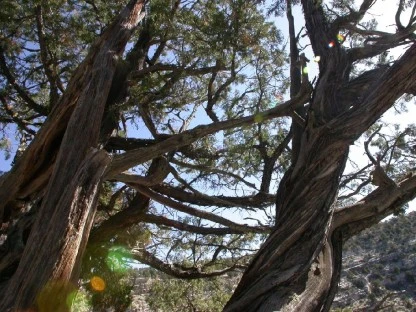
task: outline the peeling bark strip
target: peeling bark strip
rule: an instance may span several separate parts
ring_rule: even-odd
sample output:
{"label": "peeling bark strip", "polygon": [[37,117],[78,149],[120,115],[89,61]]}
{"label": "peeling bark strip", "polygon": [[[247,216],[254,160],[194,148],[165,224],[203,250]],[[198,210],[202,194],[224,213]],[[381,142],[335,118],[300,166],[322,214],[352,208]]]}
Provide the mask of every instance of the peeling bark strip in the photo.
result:
{"label": "peeling bark strip", "polygon": [[[311,0],[302,0],[307,28],[315,54],[321,56],[320,73],[309,108],[307,120],[300,139],[299,155],[280,183],[277,198],[276,227],[253,259],[230,300],[224,308],[224,312],[316,311],[329,311],[339,276],[341,262],[342,235],[350,236],[352,231],[346,224],[341,228],[330,231],[334,206],[340,180],[348,154],[348,147],[389,108],[404,93],[415,89],[416,57],[416,44],[413,44],[399,60],[379,77],[373,76],[371,82],[356,90],[350,82],[349,75],[353,60],[346,50],[338,46],[328,49],[327,44],[331,38],[335,38],[338,30],[329,24],[321,7]],[[335,84],[341,86],[347,86],[341,91],[345,94],[352,93],[361,96],[361,100],[342,102],[337,90],[331,86]],[[374,216],[367,219],[360,216],[361,226],[367,226],[382,216],[378,210]],[[389,204],[389,208],[405,201],[399,197]],[[313,269],[314,260],[320,265],[319,272]],[[342,223],[338,216],[336,222]],[[409,199],[412,195],[404,196]]]}
{"label": "peeling bark strip", "polygon": [[[239,285],[223,311],[264,311],[285,310],[288,304],[292,304],[296,294],[300,294],[305,290],[309,269],[321,251],[325,240],[326,230],[331,222],[332,207],[337,191],[337,187],[346,159],[348,151],[348,142],[336,143],[333,138],[325,136],[321,131],[311,132],[309,141],[302,146],[301,155],[307,149],[307,155],[298,158],[297,174],[290,170],[281,183],[278,195],[278,207],[280,211],[277,216],[276,227],[259,251],[244,275]],[[298,311],[313,311],[307,309]]]}
{"label": "peeling bark strip", "polygon": [[[28,243],[17,270],[8,284],[0,308],[0,312],[31,307],[46,283],[58,280],[65,284],[77,279],[77,267],[88,237],[96,207],[97,191],[103,173],[109,162],[106,152],[87,152],[97,146],[104,109],[115,71],[118,57],[123,53],[126,44],[141,17],[140,13],[145,1],[130,1],[130,2],[95,46],[90,54],[90,69],[84,73],[82,87],[78,90],[69,88],[69,94],[65,93],[62,98],[69,96],[76,99],[76,106],[66,129],[43,203],[30,235]],[[50,132],[53,137],[66,126],[61,126],[60,131],[48,125],[42,133]],[[68,107],[63,106],[64,100],[56,109],[58,115],[63,111],[68,112]],[[44,216],[50,216],[50,222],[45,227]],[[35,145],[33,149],[42,149],[43,144]],[[66,307],[59,307],[55,311],[65,311]],[[18,181],[22,182],[21,176],[17,175]],[[35,156],[28,152],[29,158]],[[27,164],[28,168],[34,164]],[[76,74],[72,81],[77,78]]]}
{"label": "peeling bark strip", "polygon": [[[92,150],[86,157],[72,180],[61,195],[57,204],[58,208],[46,225],[41,225],[49,235],[38,236],[31,235],[27,244],[27,248],[16,273],[6,289],[0,309],[2,311],[13,311],[18,308],[27,308],[31,307],[36,298],[48,281],[54,280],[76,285],[77,276],[73,269],[78,267],[91,229],[94,217],[99,185],[104,171],[111,159],[105,151]],[[65,297],[61,297],[54,304],[66,305]],[[57,306],[55,311],[64,311],[63,306]],[[72,224],[67,225],[70,219]],[[26,257],[30,254],[31,258]]]}
{"label": "peeling bark strip", "polygon": [[[53,163],[58,150],[57,146],[61,141],[75,107],[80,101],[81,92],[87,89],[92,81],[91,73],[95,71],[101,63],[103,71],[106,63],[112,62],[115,66],[118,56],[122,55],[126,43],[135,27],[143,17],[140,13],[147,0],[132,0],[97,41],[92,46],[89,53],[73,74],[64,94],[48,116],[44,124],[18,162],[8,174],[0,182],[0,221],[3,217],[3,211],[8,202],[17,196],[21,198],[25,198],[41,190],[48,181]],[[102,76],[111,85],[114,67],[108,68],[108,75]],[[108,52],[108,56],[112,55],[112,59],[102,63],[104,54]],[[96,91],[108,92],[110,87]]]}

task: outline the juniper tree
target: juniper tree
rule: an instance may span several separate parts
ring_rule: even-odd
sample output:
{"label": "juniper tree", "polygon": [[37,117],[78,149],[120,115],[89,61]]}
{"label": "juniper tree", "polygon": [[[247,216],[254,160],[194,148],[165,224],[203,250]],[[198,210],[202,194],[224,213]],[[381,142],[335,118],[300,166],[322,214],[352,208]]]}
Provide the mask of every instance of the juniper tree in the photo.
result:
{"label": "juniper tree", "polygon": [[[285,1],[272,2],[231,0],[203,1],[66,1],[3,1],[0,22],[0,121],[2,125],[2,147],[19,144],[11,169],[0,177],[0,215],[2,219],[0,261],[0,311],[32,308],[68,311],[68,294],[77,288],[83,258],[95,253],[104,258],[108,247],[119,243],[130,250],[130,257],[176,278],[191,279],[218,276],[237,269],[245,273],[223,311],[327,311],[335,294],[341,267],[342,244],[350,237],[400,209],[416,195],[416,178],[413,173],[415,128],[411,125],[387,131],[380,118],[388,109],[412,102],[416,90],[415,79],[416,55],[414,2],[400,0],[393,15],[396,25],[392,32],[378,29],[376,20],[367,18],[375,1]],[[356,142],[362,142],[368,164],[360,166],[349,159],[349,147]],[[317,63],[317,78],[309,77],[308,68],[313,58]],[[292,14],[293,7],[302,6],[303,16]],[[399,46],[402,54],[392,53]],[[279,28],[286,22],[287,32]]]}

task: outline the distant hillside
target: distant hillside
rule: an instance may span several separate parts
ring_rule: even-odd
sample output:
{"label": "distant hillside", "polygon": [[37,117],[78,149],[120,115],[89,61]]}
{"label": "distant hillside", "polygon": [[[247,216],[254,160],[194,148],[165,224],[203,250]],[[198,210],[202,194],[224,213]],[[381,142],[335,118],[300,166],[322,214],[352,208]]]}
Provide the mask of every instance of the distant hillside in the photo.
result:
{"label": "distant hillside", "polygon": [[[364,231],[359,235],[349,240],[344,249],[342,275],[338,293],[334,301],[332,310],[340,312],[374,312],[379,311],[394,312],[407,311],[416,312],[416,211],[407,215],[395,217]],[[168,277],[152,269],[141,269],[138,274],[134,297],[134,305],[129,311],[141,312],[154,310],[149,307],[148,302],[154,307],[156,296],[159,302],[167,300],[156,309],[160,312],[178,310],[167,308],[176,304],[170,295],[172,294],[168,287],[162,291],[161,286],[165,284]],[[180,287],[183,296],[194,296],[198,292],[193,282],[176,280],[174,288]],[[222,288],[222,293],[231,292],[233,287],[238,283],[238,277],[234,275],[233,277],[221,278],[223,284],[229,283],[228,287]],[[204,312],[220,311],[222,307],[216,306],[215,308],[211,307]],[[185,306],[180,306],[180,312],[193,311]],[[163,305],[167,309],[159,309]]]}
{"label": "distant hillside", "polygon": [[404,216],[398,216],[364,231],[359,235],[349,240],[346,244],[343,257],[343,270],[338,293],[333,304],[334,308],[345,308],[341,311],[347,311],[347,307],[354,311],[383,311],[406,311],[416,311],[416,211]]}

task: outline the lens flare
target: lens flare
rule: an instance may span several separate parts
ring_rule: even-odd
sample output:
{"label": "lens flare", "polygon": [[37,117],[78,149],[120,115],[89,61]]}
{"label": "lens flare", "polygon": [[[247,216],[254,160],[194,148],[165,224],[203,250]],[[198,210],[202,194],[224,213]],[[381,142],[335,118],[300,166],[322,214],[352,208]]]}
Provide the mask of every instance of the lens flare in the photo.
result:
{"label": "lens flare", "polygon": [[74,290],[74,291],[68,294],[66,301],[67,306],[70,310],[67,312],[84,312],[91,311],[91,304],[89,299],[87,295],[84,291],[80,290]]}
{"label": "lens flare", "polygon": [[106,286],[105,282],[102,278],[97,276],[93,276],[90,280],[90,284],[92,288],[96,291],[100,291],[98,292],[104,291]]}
{"label": "lens flare", "polygon": [[335,46],[335,42],[333,41],[331,41],[328,45],[329,48],[331,48]]}
{"label": "lens flare", "polygon": [[129,263],[131,256],[130,252],[125,248],[121,246],[114,246],[109,249],[106,259],[106,263],[110,270],[118,272],[122,272],[126,271],[130,268]]}
{"label": "lens flare", "polygon": [[68,310],[67,301],[68,295],[76,289],[75,285],[65,281],[61,281],[51,281],[46,284],[39,293],[36,299],[36,303],[39,311],[64,311]]}

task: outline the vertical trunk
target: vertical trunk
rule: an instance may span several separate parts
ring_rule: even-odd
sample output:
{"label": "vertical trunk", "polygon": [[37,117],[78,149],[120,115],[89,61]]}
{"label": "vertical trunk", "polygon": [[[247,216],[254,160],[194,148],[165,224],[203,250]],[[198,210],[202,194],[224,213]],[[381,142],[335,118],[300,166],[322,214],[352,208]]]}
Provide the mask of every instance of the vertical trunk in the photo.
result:
{"label": "vertical trunk", "polygon": [[[146,0],[136,0],[129,3],[126,8],[107,29],[99,39],[91,46],[90,51],[84,60],[75,71],[60,101],[54,106],[47,119],[31,143],[18,161],[8,173],[0,179],[0,221],[8,217],[3,215],[9,203],[17,198],[30,199],[36,196],[47,184],[51,175],[59,147],[66,130],[69,121],[75,108],[79,102],[82,91],[90,88],[91,74],[99,64],[95,62],[103,57],[103,51],[110,51],[114,58],[114,63],[124,50],[125,44],[124,40],[127,40],[131,32],[143,16],[139,14]],[[113,75],[107,75],[106,79],[111,82]],[[102,93],[108,93],[109,87]],[[104,63],[101,68],[106,68]],[[110,65],[109,71],[113,70]]]}
{"label": "vertical trunk", "polygon": [[299,293],[293,293],[292,300],[281,310],[286,312],[299,311],[312,311],[314,312],[329,311],[333,300],[336,294],[341,272],[342,264],[342,244],[341,231],[337,231],[331,234],[326,241],[322,250],[311,266],[308,272],[303,275],[299,280],[305,280],[305,289]]}

